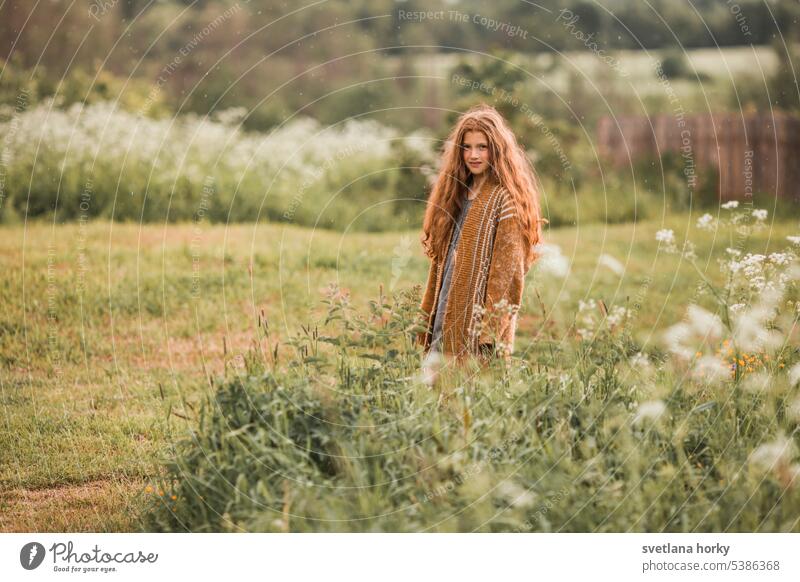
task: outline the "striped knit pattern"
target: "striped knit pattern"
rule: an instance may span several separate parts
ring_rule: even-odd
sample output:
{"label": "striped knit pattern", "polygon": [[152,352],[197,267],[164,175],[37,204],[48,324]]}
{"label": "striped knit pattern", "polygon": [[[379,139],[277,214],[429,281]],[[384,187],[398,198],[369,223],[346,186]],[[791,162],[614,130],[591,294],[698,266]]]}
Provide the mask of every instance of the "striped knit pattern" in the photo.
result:
{"label": "striped knit pattern", "polygon": [[[487,331],[479,332],[479,324],[485,316],[484,311],[491,312],[497,302],[504,299],[510,304],[519,306],[525,274],[522,232],[516,220],[513,204],[508,193],[495,178],[490,176],[469,208],[455,252],[452,278],[442,332],[442,348],[444,353],[460,357],[477,353],[479,343],[491,341]],[[421,308],[429,315],[426,333],[421,334],[420,341],[426,350],[430,347],[435,310],[438,300],[446,256],[432,261]],[[491,330],[504,343],[513,345],[517,317],[513,315],[498,318],[498,328]],[[449,248],[452,227],[445,247]]]}

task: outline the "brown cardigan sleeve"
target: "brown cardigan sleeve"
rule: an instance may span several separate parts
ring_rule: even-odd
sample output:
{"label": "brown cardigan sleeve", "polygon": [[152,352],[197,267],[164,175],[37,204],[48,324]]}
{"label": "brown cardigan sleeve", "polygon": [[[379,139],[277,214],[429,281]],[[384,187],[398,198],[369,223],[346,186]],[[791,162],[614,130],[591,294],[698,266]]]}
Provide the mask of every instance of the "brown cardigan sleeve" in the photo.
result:
{"label": "brown cardigan sleeve", "polygon": [[437,275],[436,270],[437,262],[435,258],[432,258],[431,261],[427,280],[423,294],[421,308],[429,315],[432,310],[435,292],[435,280]]}
{"label": "brown cardigan sleeve", "polygon": [[[494,343],[494,338],[507,342],[513,342],[516,323],[516,312],[521,304],[526,273],[525,256],[525,243],[521,225],[515,213],[511,201],[506,201],[503,206],[499,216],[488,277],[484,305],[485,312],[483,316],[484,326],[480,335],[479,343]],[[505,307],[497,304],[506,301]],[[509,312],[508,306],[513,307]]]}
{"label": "brown cardigan sleeve", "polygon": [[[427,280],[423,294],[421,309],[426,313],[426,318],[423,322],[423,326],[427,324],[432,311],[436,290],[437,266],[437,261],[435,257],[431,259],[431,261]],[[421,332],[418,336],[418,343],[424,346],[426,332]]]}

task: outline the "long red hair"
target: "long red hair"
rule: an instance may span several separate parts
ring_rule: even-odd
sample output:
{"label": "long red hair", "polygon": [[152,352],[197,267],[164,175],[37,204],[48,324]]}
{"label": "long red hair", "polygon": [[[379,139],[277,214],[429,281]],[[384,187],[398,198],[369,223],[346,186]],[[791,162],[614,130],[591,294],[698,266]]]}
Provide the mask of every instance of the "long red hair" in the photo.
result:
{"label": "long red hair", "polygon": [[533,247],[541,240],[541,224],[548,221],[542,218],[539,200],[540,186],[534,170],[524,151],[519,145],[514,134],[501,114],[492,106],[482,103],[471,108],[459,118],[447,139],[442,153],[440,170],[428,200],[420,239],[427,256],[431,258],[444,257],[447,234],[461,205],[461,200],[471,174],[464,161],[461,147],[465,134],[470,131],[479,131],[484,133],[489,144],[489,171],[511,195],[525,237],[526,267],[539,258]]}

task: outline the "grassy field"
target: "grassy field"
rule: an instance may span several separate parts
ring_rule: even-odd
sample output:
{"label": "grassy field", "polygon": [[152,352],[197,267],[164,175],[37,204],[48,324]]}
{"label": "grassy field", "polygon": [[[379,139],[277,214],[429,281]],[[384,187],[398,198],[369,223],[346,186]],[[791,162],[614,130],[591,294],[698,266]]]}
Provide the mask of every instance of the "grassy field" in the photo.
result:
{"label": "grassy field", "polygon": [[[424,283],[428,267],[414,232],[354,234],[273,225],[146,225],[95,222],[61,225],[38,223],[0,229],[0,266],[3,270],[0,324],[0,391],[4,415],[0,438],[0,531],[123,531],[139,527],[138,516],[157,487],[182,417],[194,417],[204,399],[212,393],[208,378],[235,375],[250,347],[277,352],[277,368],[288,368],[295,354],[287,342],[305,325],[317,323],[326,311],[321,299],[329,282],[349,290],[353,309],[367,312],[370,299]],[[710,297],[696,294],[699,276],[684,260],[658,251],[655,232],[665,228],[691,235],[701,265],[712,280],[722,281],[716,261],[733,240],[695,230],[696,217],[677,215],[662,220],[623,225],[564,228],[547,233],[547,242],[557,244],[569,262],[570,274],[563,279],[536,272],[530,273],[519,326],[517,351],[533,362],[542,348],[569,341],[578,301],[601,298],[607,307],[626,306],[632,310],[631,339],[643,349],[660,351],[660,332],[682,318],[690,299],[706,305]],[[764,253],[785,247],[787,235],[798,235],[798,222],[778,222],[746,242],[742,250]],[[621,277],[597,262],[606,253],[626,265]],[[257,333],[260,317],[269,321],[271,343],[267,346]]]}
{"label": "grassy field", "polygon": [[[690,78],[672,79],[671,84],[676,95],[691,109],[694,105],[702,112],[707,107],[706,100],[712,103],[734,105],[731,97],[735,80],[755,72],[772,75],[777,67],[777,59],[770,47],[756,46],[752,47],[735,47],[688,49],[684,51]],[[518,55],[519,62],[531,70],[546,70],[541,76],[548,86],[559,92],[567,91],[569,73],[577,73],[594,87],[606,90],[610,82],[624,80],[626,88],[635,87],[639,96],[664,96],[664,89],[655,71],[653,62],[664,58],[665,52],[660,50],[620,50],[613,53],[620,71],[625,74],[625,78],[616,76],[608,64],[589,51],[566,51],[558,55],[547,53],[536,55]],[[416,68],[420,73],[448,78],[453,68],[460,59],[477,63],[481,62],[481,57],[457,54],[441,54],[416,61]],[[694,73],[706,76],[700,93]],[[560,62],[563,66],[551,71],[547,70],[554,61]]]}

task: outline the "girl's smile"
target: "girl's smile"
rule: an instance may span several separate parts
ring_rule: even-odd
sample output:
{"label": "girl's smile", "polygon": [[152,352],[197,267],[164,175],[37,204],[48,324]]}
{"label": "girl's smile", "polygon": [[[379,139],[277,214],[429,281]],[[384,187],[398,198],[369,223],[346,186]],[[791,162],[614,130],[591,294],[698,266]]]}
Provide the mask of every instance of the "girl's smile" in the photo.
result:
{"label": "girl's smile", "polygon": [[485,134],[480,131],[467,131],[464,135],[462,143],[463,159],[470,171],[474,175],[480,175],[489,167],[489,149],[488,140]]}

